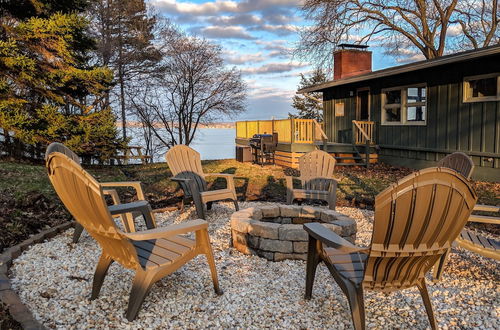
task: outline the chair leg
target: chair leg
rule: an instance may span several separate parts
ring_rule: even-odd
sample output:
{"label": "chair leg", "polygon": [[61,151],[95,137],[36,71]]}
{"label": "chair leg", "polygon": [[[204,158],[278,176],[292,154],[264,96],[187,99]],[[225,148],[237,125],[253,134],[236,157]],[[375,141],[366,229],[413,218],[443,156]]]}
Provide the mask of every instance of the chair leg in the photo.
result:
{"label": "chair leg", "polygon": [[184,211],[184,199],[182,199],[179,206],[180,213],[181,215]]}
{"label": "chair leg", "polygon": [[320,260],[317,249],[318,244],[316,239],[310,236],[309,238],[308,249],[307,263],[306,270],[306,278],[305,299],[311,299],[313,286],[316,270]]}
{"label": "chair leg", "polygon": [[214,289],[217,295],[222,295],[223,291],[220,288],[218,278],[217,271],[214,258],[209,236],[208,231],[205,229],[197,232],[196,231],[197,239],[202,247],[204,253],[205,253],[210,270],[213,283]]}
{"label": "chair leg", "polygon": [[432,329],[438,329],[436,320],[434,316],[432,304],[430,298],[425,281],[425,279],[422,279],[417,285],[418,288],[422,297],[423,302],[429,319],[430,324]]}
{"label": "chair leg", "polygon": [[92,289],[91,300],[93,300],[97,298],[99,294],[105,277],[109,268],[109,267],[113,261],[109,256],[101,255],[96,268],[93,280],[93,285]]}
{"label": "chair leg", "polygon": [[346,283],[346,289],[347,296],[349,303],[354,327],[356,330],[360,330],[365,329],[365,314],[364,301],[363,290],[361,286],[356,288],[354,285]]}
{"label": "chair leg", "polygon": [[132,321],[135,319],[142,305],[144,300],[150,289],[153,283],[152,281],[153,277],[152,274],[142,270],[138,270],[134,278],[132,288],[130,295],[129,300],[126,316],[127,320]]}
{"label": "chair leg", "polygon": [[234,205],[236,211],[239,211],[239,207],[238,202],[235,198],[233,201]]}
{"label": "chair leg", "polygon": [[437,283],[441,279],[443,271],[444,271],[444,267],[447,262],[448,257],[450,252],[449,248],[440,258],[436,263],[434,266],[433,273],[433,283]]}
{"label": "chair leg", "polygon": [[291,205],[293,201],[293,194],[291,190],[289,189],[287,189],[286,203],[287,205]]}
{"label": "chair leg", "polygon": [[193,201],[195,205],[196,210],[198,217],[202,219],[206,219],[204,207],[204,205],[199,194],[195,194],[197,195],[193,195]]}
{"label": "chair leg", "polygon": [[84,229],[82,225],[78,223],[75,224],[74,232],[72,240],[73,243],[77,243],[78,242],[81,235]]}
{"label": "chair leg", "polygon": [[336,193],[330,193],[328,197],[328,205],[330,210],[335,210],[336,208]]}

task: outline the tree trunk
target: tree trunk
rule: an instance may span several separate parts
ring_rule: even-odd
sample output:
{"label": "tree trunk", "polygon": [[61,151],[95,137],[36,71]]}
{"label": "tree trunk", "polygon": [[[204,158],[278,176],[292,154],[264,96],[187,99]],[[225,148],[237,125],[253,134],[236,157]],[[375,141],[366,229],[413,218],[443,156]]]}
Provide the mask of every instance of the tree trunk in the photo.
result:
{"label": "tree trunk", "polygon": [[127,137],[126,128],[126,115],[125,96],[124,83],[122,66],[120,64],[118,72],[119,74],[120,95],[120,104],[121,108],[122,124],[123,137],[124,141]]}

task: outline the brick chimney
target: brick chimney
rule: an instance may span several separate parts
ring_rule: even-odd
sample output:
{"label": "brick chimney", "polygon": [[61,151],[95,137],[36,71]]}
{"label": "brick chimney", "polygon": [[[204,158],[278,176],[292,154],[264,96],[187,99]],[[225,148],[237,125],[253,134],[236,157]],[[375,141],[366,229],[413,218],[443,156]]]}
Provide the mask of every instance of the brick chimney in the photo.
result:
{"label": "brick chimney", "polygon": [[355,76],[371,72],[372,70],[372,52],[365,50],[369,47],[365,45],[341,44],[337,46],[340,48],[334,52],[334,80]]}

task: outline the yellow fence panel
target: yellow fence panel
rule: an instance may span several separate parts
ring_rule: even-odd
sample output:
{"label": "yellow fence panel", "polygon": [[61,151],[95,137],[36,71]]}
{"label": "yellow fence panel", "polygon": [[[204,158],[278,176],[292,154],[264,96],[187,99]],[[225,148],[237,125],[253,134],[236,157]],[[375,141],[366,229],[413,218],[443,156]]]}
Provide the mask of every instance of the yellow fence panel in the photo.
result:
{"label": "yellow fence panel", "polygon": [[272,134],[273,132],[273,121],[271,120],[267,120],[263,121],[258,121],[258,133],[261,134]]}
{"label": "yellow fence panel", "polygon": [[243,121],[238,121],[240,122],[236,122],[236,137],[245,139],[248,138],[247,133],[247,122]]}
{"label": "yellow fence panel", "polygon": [[258,134],[258,129],[259,125],[258,121],[248,121],[247,124],[247,138],[250,138],[254,136],[252,135]]}
{"label": "yellow fence panel", "polygon": [[274,132],[278,132],[278,140],[279,142],[290,143],[292,142],[291,121],[290,119],[285,119],[283,120],[275,120],[274,123]]}
{"label": "yellow fence panel", "polygon": [[274,132],[278,133],[278,141],[282,143],[314,143],[314,141],[320,141],[325,139],[326,137],[321,125],[316,122],[312,119],[283,119],[279,120],[246,121],[236,122],[236,134],[237,138],[252,138],[254,134],[271,134]]}

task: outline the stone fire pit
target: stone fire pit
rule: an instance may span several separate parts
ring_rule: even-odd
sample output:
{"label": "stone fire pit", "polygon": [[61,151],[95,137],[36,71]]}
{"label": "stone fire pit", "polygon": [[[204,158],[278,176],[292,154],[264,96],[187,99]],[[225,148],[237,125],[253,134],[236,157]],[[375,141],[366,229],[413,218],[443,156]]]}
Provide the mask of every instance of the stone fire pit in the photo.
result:
{"label": "stone fire pit", "polygon": [[285,259],[307,259],[308,236],[303,227],[303,223],[318,222],[322,223],[327,227],[344,238],[354,243],[356,232],[356,222],[351,218],[338,212],[317,207],[307,206],[281,205],[267,205],[267,206],[247,208],[231,214],[232,245],[240,252],[250,255],[257,255],[272,261],[281,261]]}

